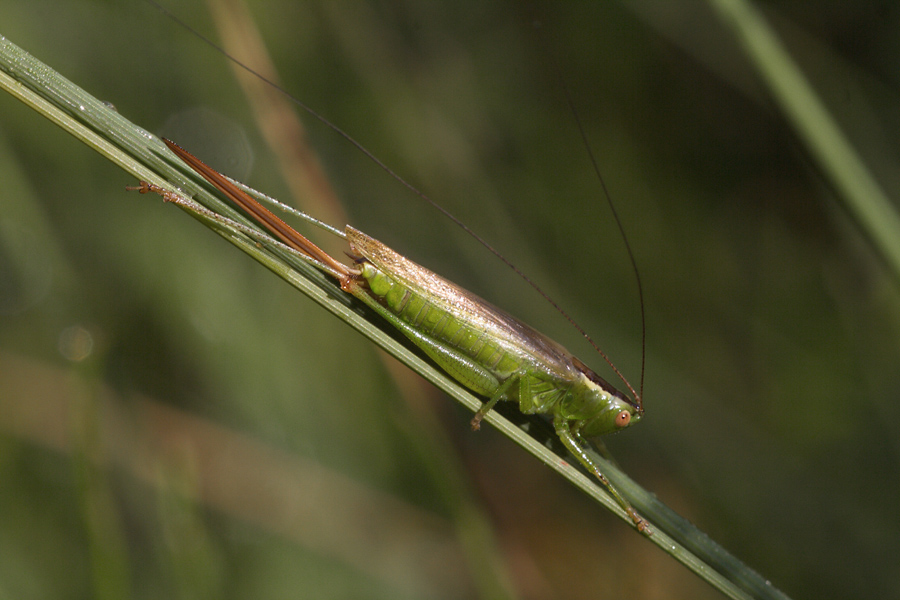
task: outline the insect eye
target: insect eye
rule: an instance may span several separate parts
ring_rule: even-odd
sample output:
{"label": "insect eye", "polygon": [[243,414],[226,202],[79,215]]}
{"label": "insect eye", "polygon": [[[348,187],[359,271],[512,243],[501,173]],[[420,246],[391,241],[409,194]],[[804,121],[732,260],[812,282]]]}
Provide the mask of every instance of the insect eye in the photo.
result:
{"label": "insect eye", "polygon": [[616,415],[615,420],[615,425],[620,428],[627,426],[630,422],[631,418],[631,414],[627,411],[623,410]]}

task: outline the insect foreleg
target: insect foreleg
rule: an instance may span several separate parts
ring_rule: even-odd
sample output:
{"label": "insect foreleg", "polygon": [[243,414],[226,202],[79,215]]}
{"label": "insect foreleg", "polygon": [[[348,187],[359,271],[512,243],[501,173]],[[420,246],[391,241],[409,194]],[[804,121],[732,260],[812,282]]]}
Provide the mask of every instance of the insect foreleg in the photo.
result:
{"label": "insect foreleg", "polygon": [[554,419],[554,427],[557,435],[569,452],[578,459],[580,463],[594,475],[633,520],[638,530],[642,532],[647,532],[647,524],[637,513],[605,476],[601,472],[584,448],[586,442],[580,434],[572,431],[570,421],[564,417],[557,415]]}

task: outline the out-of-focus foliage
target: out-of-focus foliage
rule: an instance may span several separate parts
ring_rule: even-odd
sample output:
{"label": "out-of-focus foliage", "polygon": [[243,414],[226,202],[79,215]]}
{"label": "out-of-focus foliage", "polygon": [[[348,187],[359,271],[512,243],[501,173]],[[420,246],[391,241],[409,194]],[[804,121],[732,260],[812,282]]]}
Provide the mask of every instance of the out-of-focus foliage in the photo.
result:
{"label": "out-of-focus foliage", "polygon": [[[644,279],[649,329],[645,423],[609,442],[624,469],[791,595],[804,598],[900,596],[898,307],[898,287],[777,113],[725,30],[710,14],[678,4],[555,3],[529,11],[514,2],[369,4],[262,2],[250,6],[288,90],[332,120],[495,244],[560,301],[634,380],[640,376],[639,317],[632,274],[559,83],[567,84],[625,224]],[[367,343],[205,229],[155,198],[125,194],[123,173],[8,97],[0,97],[0,594],[15,597],[461,597],[494,576],[523,597],[716,597],[702,583],[491,431],[472,434],[462,411],[399,371],[399,383]],[[38,2],[0,4],[0,32],[148,129],[172,137],[225,172],[286,200],[289,194],[225,60],[145,3]],[[782,3],[769,14],[788,47],[890,195],[897,198],[897,9],[833,1],[811,12],[805,3]],[[353,224],[530,322],[599,367],[575,332],[501,265],[326,128],[309,123],[308,134]],[[487,524],[493,529],[495,566],[458,540]],[[215,38],[204,4],[178,3],[178,16]]]}

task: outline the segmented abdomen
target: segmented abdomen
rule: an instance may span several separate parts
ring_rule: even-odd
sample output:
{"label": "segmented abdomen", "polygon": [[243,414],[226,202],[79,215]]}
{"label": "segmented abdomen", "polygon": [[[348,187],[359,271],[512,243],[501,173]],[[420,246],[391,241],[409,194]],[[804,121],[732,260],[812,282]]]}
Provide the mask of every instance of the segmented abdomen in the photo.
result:
{"label": "segmented abdomen", "polygon": [[493,373],[501,380],[521,368],[521,358],[510,354],[497,340],[484,331],[455,317],[449,312],[405,285],[395,280],[370,264],[366,264],[363,269],[363,274],[373,295],[394,314],[417,330],[467,356]]}

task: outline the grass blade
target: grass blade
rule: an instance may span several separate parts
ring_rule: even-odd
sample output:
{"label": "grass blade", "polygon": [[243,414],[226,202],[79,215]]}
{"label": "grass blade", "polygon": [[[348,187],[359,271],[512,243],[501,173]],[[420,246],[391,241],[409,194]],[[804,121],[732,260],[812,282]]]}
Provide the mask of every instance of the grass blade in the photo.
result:
{"label": "grass blade", "polygon": [[854,217],[872,244],[882,255],[896,277],[900,277],[900,217],[887,195],[802,71],[780,40],[776,32],[753,4],[744,0],[710,0],[711,5],[730,29],[781,111],[842,200],[846,208]]}
{"label": "grass blade", "polygon": [[[166,188],[183,190],[204,207],[191,210],[191,214],[299,290],[471,410],[476,411],[482,402],[423,359],[380,320],[355,304],[327,278],[273,243],[259,243],[239,229],[226,226],[209,218],[208,210],[246,224],[243,218],[211,193],[201,181],[173,157],[159,140],[4,38],[0,42],[0,86],[137,178]],[[605,471],[649,522],[654,534],[648,539],[731,598],[786,598],[756,573],[732,557],[704,534],[656,500],[650,493],[642,489],[611,463],[598,457]],[[627,522],[629,518],[601,486],[560,458],[566,456],[548,448],[556,437],[541,432],[542,422],[515,418],[516,424],[494,411],[485,419],[522,447],[562,475],[598,502]]]}

